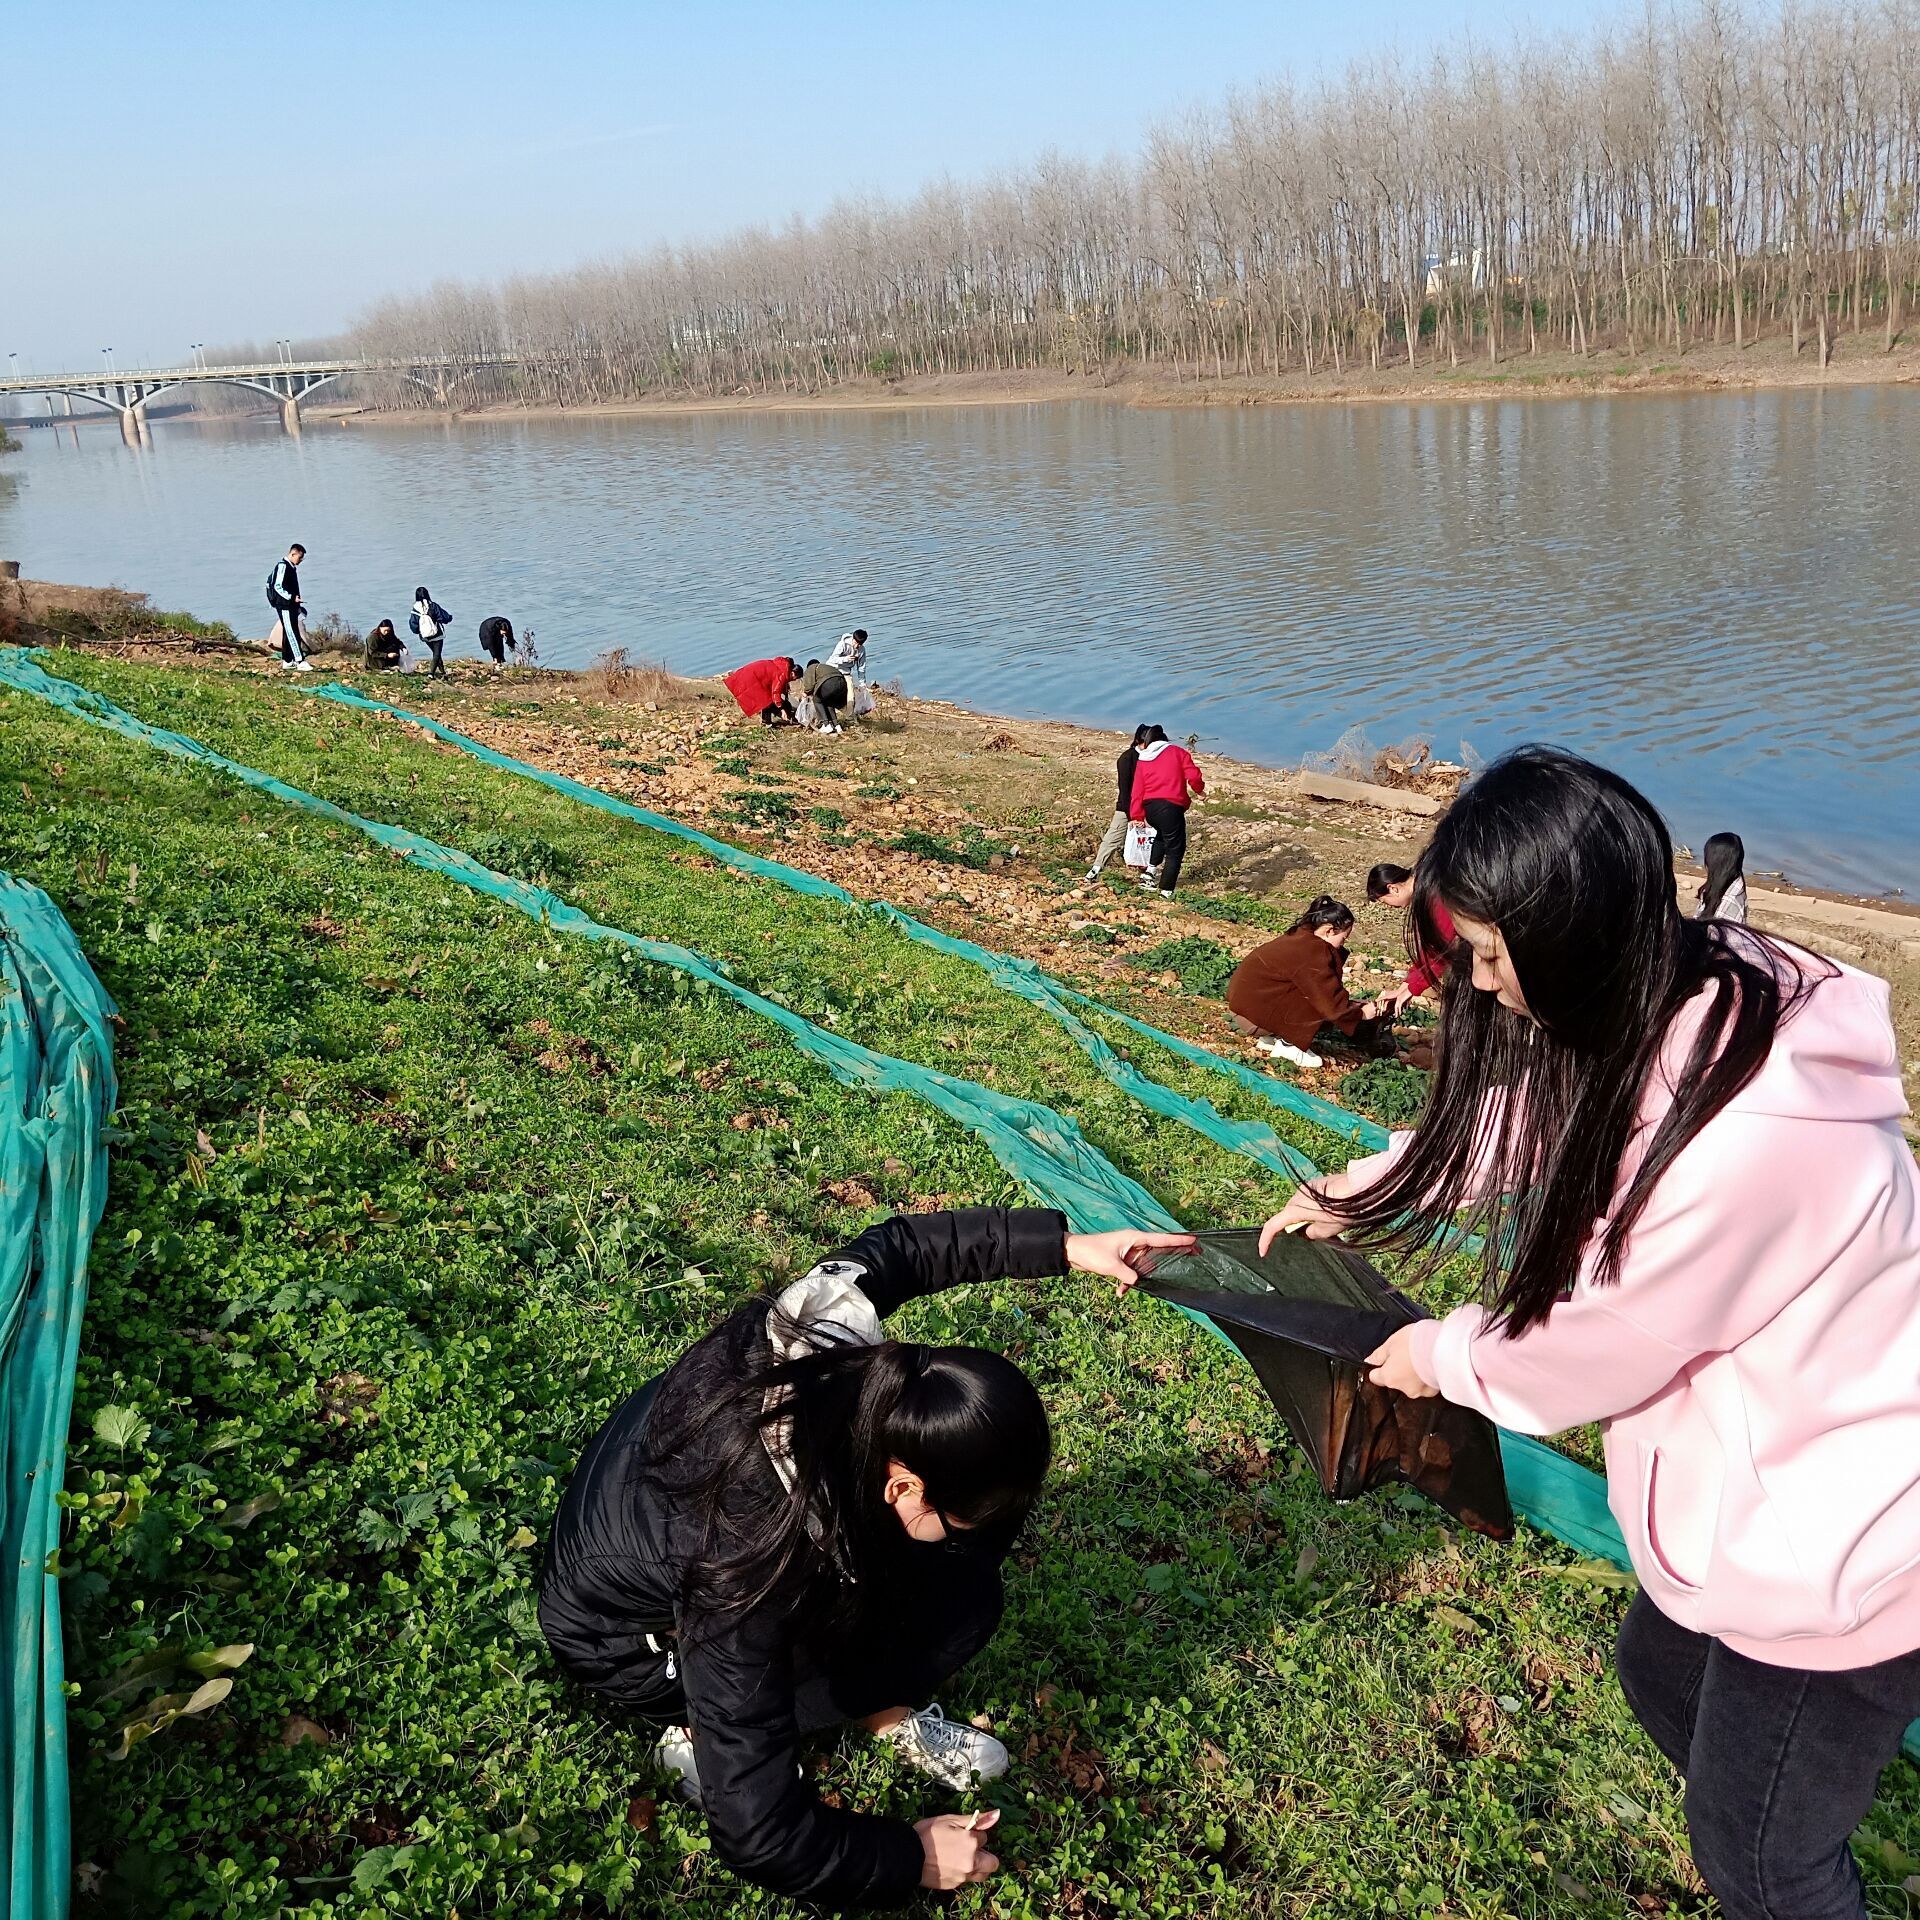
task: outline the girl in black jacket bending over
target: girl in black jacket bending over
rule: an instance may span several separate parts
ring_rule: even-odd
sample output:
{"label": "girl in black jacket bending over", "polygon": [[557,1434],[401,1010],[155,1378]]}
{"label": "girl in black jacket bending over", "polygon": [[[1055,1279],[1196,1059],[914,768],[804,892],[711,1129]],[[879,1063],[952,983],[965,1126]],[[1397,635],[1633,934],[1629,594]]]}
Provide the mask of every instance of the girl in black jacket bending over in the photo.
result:
{"label": "girl in black jacket bending over", "polygon": [[904,1344],[884,1337],[879,1320],[908,1300],[972,1282],[1082,1270],[1130,1281],[1130,1254],[1191,1243],[1188,1235],[1130,1232],[1071,1236],[1059,1212],[978,1209],[890,1219],[869,1229],[777,1297],[748,1303],[619,1407],[587,1447],[558,1512],[541,1582],[540,1621],[560,1666],[595,1693],[666,1729],[658,1753],[707,1812],[717,1856],[752,1881],[838,1906],[883,1904],[989,1877],[999,1865],[987,1845],[994,1814],[941,1815],[912,1824],[825,1807],[796,1764],[801,1735],[853,1721],[895,1744],[901,1757],[955,1790],[1006,1771],[1007,1751],[987,1733],[916,1706],[990,1639],[1002,1612],[1001,1570],[1050,1462],[1048,1421],[1034,1387],[1010,1360],[978,1349]]}

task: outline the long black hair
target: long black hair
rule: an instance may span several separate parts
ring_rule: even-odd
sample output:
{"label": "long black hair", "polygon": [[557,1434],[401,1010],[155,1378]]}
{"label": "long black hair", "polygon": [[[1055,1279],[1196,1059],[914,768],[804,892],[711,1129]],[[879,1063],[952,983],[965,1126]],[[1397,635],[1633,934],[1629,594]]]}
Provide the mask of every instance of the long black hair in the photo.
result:
{"label": "long black hair", "polygon": [[1704,845],[1705,879],[1699,894],[1700,917],[1710,918],[1718,912],[1722,899],[1734,881],[1742,877],[1744,866],[1744,845],[1740,836],[1730,831],[1711,835]]}
{"label": "long black hair", "polygon": [[[927,1502],[943,1521],[951,1550],[1005,1556],[1025,1521],[1050,1465],[1052,1436],[1038,1393],[1018,1365],[988,1350],[887,1340],[866,1346],[799,1323],[761,1301],[743,1310],[757,1342],[769,1330],[785,1345],[812,1340],[813,1350],[733,1376],[727,1390],[687,1416],[648,1423],[681,1433],[681,1445],[649,1460],[649,1471],[688,1503],[696,1530],[681,1594],[689,1615],[734,1615],[772,1601],[812,1619],[854,1615],[886,1601],[886,1568],[915,1547],[883,1496],[891,1462],[898,1461],[924,1482]],[[698,1449],[698,1464],[675,1472],[690,1439]],[[770,1453],[790,1461],[789,1477],[770,1471]]]}
{"label": "long black hair", "polygon": [[1153,736],[1155,730],[1150,723],[1142,723],[1135,728],[1130,745],[1132,749],[1136,750],[1148,743]]}
{"label": "long black hair", "polygon": [[[1467,984],[1471,955],[1462,942],[1450,957],[1432,1091],[1410,1146],[1382,1180],[1348,1200],[1327,1203],[1363,1242],[1424,1245],[1428,1271],[1444,1256],[1444,1225],[1457,1213],[1485,1236],[1485,1296],[1510,1337],[1544,1320],[1573,1281],[1603,1216],[1596,1284],[1616,1281],[1630,1236],[1660,1179],[1684,1147],[1761,1069],[1779,1026],[1826,972],[1824,962],[1761,937],[1683,918],[1678,908],[1669,834],[1655,808],[1624,779],[1567,751],[1527,745],[1491,764],[1449,807],[1416,869],[1412,930],[1434,946],[1433,903],[1499,929],[1532,1019]],[[1675,1014],[1705,988],[1712,993],[1688,1057],[1671,1075],[1675,1098],[1619,1193],[1641,1102]]]}
{"label": "long black hair", "polygon": [[1288,934],[1305,930],[1316,930],[1324,927],[1339,931],[1349,929],[1355,924],[1355,916],[1350,907],[1327,894],[1315,897],[1286,930]]}

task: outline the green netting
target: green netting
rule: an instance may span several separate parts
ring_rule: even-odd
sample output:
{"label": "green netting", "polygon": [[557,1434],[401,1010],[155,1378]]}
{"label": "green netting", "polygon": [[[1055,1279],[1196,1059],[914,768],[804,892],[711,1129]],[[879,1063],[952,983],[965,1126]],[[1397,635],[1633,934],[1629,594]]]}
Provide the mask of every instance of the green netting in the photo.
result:
{"label": "green netting", "polygon": [[[1009,1175],[1084,1231],[1124,1225],[1163,1227],[1179,1225],[1151,1194],[1106,1161],[1071,1121],[1043,1106],[868,1049],[752,992],[691,950],[599,923],[543,887],[486,869],[466,855],[400,828],[369,821],[169,730],[148,725],[98,694],[50,675],[21,649],[0,647],[0,683],[33,695],[83,720],[220,772],[292,805],[354,829],[441,877],[512,905],[556,930],[613,943],[697,978],[780,1026],[797,1046],[850,1085],[912,1094],[937,1108],[980,1138]],[[1600,1476],[1539,1442],[1502,1431],[1501,1444],[1513,1508],[1531,1524],[1581,1552],[1629,1567],[1623,1539],[1611,1516]],[[700,842],[730,864],[746,864],[753,857],[636,807],[631,813]],[[792,872],[805,891],[842,901],[851,897],[819,877]],[[609,798],[577,783],[527,769],[538,777],[598,802]],[[1908,1735],[1908,1749],[1920,1760],[1919,1724]],[[472,743],[477,751],[517,770],[518,765]]]}
{"label": "green netting", "polygon": [[0,873],[0,1447],[4,1447],[4,1576],[0,1589],[8,1646],[0,1759],[6,1783],[7,1915],[59,1920],[68,1910],[70,1875],[64,1679],[57,1581],[49,1566],[59,1543],[61,1490],[89,1253],[106,1195],[105,1125],[115,1100],[109,1023],[115,1012],[59,911],[41,890]]}
{"label": "green netting", "polygon": [[408,721],[497,768],[533,780],[597,809],[692,843],[723,864],[807,894],[885,917],[911,939],[980,967],[1005,990],[1050,1014],[1086,1053],[1105,1078],[1145,1106],[1286,1177],[1296,1181],[1317,1171],[1310,1159],[1263,1124],[1224,1117],[1209,1101],[1185,1096],[1142,1073],[1069,1009],[1069,999],[1111,1018],[1194,1063],[1225,1072],[1284,1111],[1374,1148],[1385,1144],[1385,1130],[1324,1100],[1106,1006],[1052,978],[1031,962],[943,932],[882,901],[866,902],[820,876],[759,857],[678,821],[557,773],[517,760],[423,714],[372,699],[344,687],[332,684],[303,690],[338,703]]}

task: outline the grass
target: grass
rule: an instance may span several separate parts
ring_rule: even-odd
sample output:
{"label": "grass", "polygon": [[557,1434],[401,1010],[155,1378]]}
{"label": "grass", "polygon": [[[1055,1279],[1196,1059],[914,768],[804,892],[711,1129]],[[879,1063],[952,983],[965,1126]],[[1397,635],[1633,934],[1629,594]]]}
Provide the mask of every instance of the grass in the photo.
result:
{"label": "grass", "polygon": [[[798,1270],[885,1207],[1014,1198],[986,1151],[925,1107],[840,1087],[749,1015],[663,971],[619,961],[403,865],[353,835],[4,695],[0,697],[0,865],[52,891],[121,1007],[122,1102],[78,1385],[61,1567],[72,1676],[76,1834],[84,1914],[794,1914],[713,1867],[700,1820],[659,1790],[636,1730],[599,1715],[556,1676],[532,1620],[537,1549],[578,1448],[619,1397],[741,1298]],[[1050,1404],[1060,1461],[1041,1526],[1011,1569],[1006,1627],[946,1704],[990,1714],[1017,1763],[999,1788],[1008,1871],[990,1887],[925,1910],[1015,1916],[1569,1915],[1708,1911],[1684,1868],[1674,1779],[1630,1722],[1604,1663],[1621,1596],[1556,1575],[1569,1556],[1530,1534],[1502,1547],[1456,1533],[1413,1496],[1327,1504],[1236,1358],[1175,1315],[1072,1282],[949,1295],[910,1316],[922,1338],[976,1340],[1019,1356]],[[1050,1101],[1181,1216],[1202,1225],[1260,1218],[1284,1187],[1117,1096],[1049,1021],[870,919],[727,874],[669,841],[259,679],[56,659],[55,668],[287,780],[473,850],[502,839],[600,918],[699,947],[762,990],[884,1049]],[[186,1657],[252,1644],[228,1700],[111,1760],[119,1733]],[[954,1803],[853,1740],[822,1751],[820,1785],[850,1803],[911,1815]],[[1874,1814],[1865,1865],[1893,1904],[1920,1796],[1899,1767]],[[1233,1112],[1270,1114],[1223,1079],[1156,1055],[1148,1070]],[[1287,1136],[1326,1161],[1338,1143],[1297,1126]]]}

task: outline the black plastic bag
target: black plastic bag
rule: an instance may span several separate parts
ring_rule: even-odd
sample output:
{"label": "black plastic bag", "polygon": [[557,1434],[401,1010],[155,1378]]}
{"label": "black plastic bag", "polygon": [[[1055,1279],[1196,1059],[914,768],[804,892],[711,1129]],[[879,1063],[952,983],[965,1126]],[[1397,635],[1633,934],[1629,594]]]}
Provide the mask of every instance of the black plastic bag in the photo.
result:
{"label": "black plastic bag", "polygon": [[1207,1317],[1242,1351],[1331,1496],[1344,1501],[1385,1483],[1403,1480],[1474,1530],[1501,1539],[1512,1534],[1512,1519],[1495,1427],[1482,1416],[1438,1397],[1412,1399],[1371,1384],[1364,1361],[1394,1330],[1427,1316],[1352,1250],[1296,1234],[1280,1234],[1263,1258],[1254,1229],[1199,1234],[1195,1251],[1154,1254],[1142,1262],[1142,1290]]}

